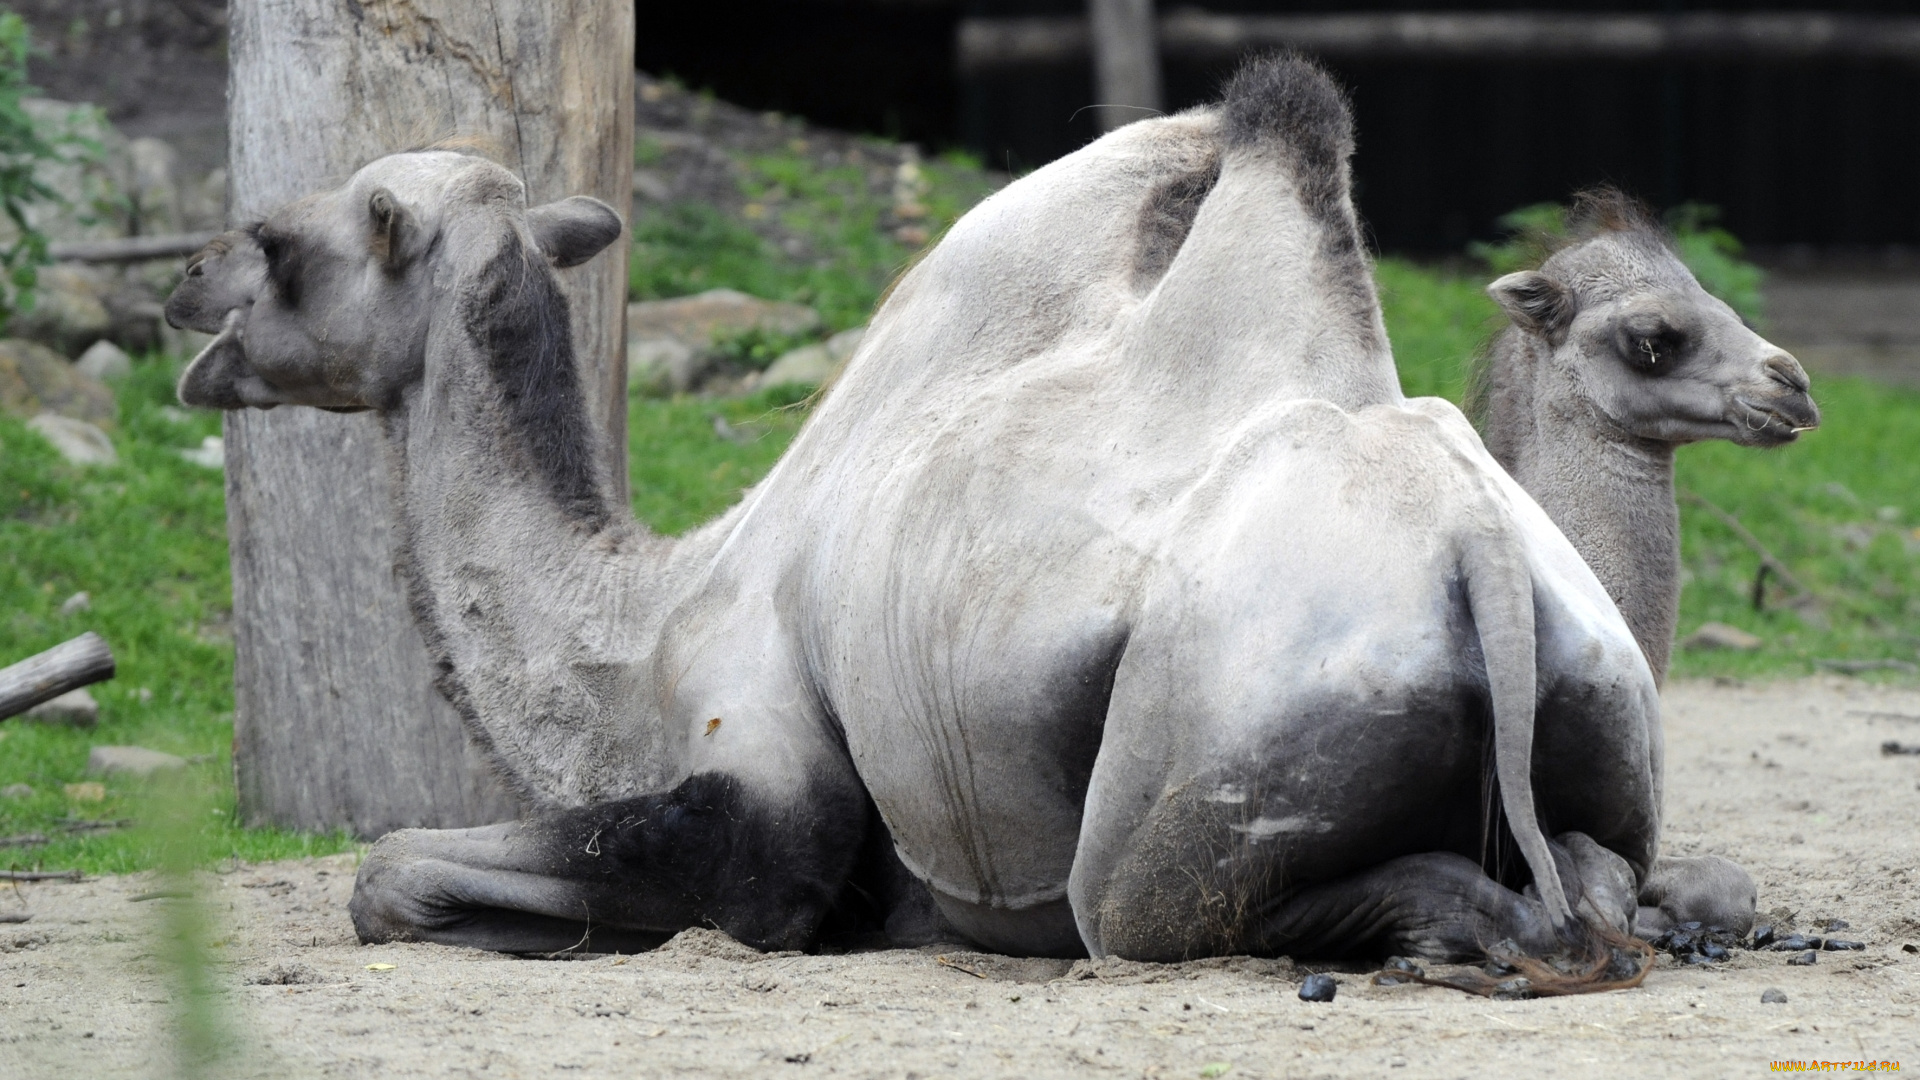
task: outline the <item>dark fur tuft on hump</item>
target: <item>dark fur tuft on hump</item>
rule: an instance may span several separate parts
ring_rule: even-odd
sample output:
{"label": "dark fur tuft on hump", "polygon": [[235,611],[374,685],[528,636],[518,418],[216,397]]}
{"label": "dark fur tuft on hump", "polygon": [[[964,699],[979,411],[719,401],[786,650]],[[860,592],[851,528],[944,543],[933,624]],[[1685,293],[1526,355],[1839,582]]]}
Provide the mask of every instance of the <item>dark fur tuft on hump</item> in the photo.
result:
{"label": "dark fur tuft on hump", "polygon": [[503,397],[510,427],[563,512],[593,529],[605,526],[611,517],[599,480],[592,445],[593,434],[584,399],[571,336],[569,305],[544,257],[529,252],[517,232],[510,232],[468,296],[467,327]]}
{"label": "dark fur tuft on hump", "polygon": [[1327,199],[1339,200],[1347,191],[1347,163],[1355,148],[1354,127],[1349,102],[1331,76],[1315,62],[1289,52],[1251,60],[1236,73],[1225,90],[1224,115],[1228,147],[1235,149],[1270,147],[1292,159],[1309,206],[1319,212]]}

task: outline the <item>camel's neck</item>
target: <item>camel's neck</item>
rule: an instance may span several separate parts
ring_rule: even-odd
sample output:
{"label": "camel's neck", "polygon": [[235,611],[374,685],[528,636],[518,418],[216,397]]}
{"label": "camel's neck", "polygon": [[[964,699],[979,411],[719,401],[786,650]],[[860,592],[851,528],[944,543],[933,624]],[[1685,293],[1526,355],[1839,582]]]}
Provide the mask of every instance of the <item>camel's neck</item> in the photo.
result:
{"label": "camel's neck", "polygon": [[430,335],[424,378],[386,418],[400,535],[400,568],[445,691],[506,780],[532,805],[578,804],[666,786],[678,768],[676,744],[660,727],[653,684],[652,643],[684,580],[681,545],[647,535],[606,496],[604,468],[591,451],[598,439],[581,398],[564,305],[544,264],[487,268],[515,279],[446,300]]}
{"label": "camel's neck", "polygon": [[1619,608],[1659,681],[1667,670],[1677,616],[1680,583],[1678,514],[1674,498],[1673,447],[1626,434],[1596,412],[1571,375],[1553,363],[1543,344],[1510,328],[1496,340],[1491,357],[1483,429],[1489,450],[1542,507],[1579,552]]}

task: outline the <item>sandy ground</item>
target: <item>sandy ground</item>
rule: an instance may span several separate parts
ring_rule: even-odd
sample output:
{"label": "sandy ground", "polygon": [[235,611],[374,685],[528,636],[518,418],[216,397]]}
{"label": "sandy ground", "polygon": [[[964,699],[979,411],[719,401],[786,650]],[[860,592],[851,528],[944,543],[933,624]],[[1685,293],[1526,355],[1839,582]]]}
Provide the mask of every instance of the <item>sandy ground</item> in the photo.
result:
{"label": "sandy ground", "polygon": [[[1815,967],[1787,967],[1785,954],[1740,952],[1725,966],[1681,968],[1664,959],[1641,989],[1574,999],[1495,1002],[1424,986],[1372,987],[1357,968],[1335,968],[1340,995],[1329,1005],[1300,1002],[1295,991],[1307,965],[1238,958],[1171,966],[1017,960],[939,949],[832,956],[756,954],[710,931],[690,931],[654,954],[559,962],[524,960],[438,946],[356,946],[346,914],[353,857],[240,867],[209,879],[221,1004],[245,1076],[861,1076],[1425,1077],[1669,1075],[1755,1077],[1774,1059],[1895,1061],[1920,1068],[1920,896],[1920,757],[1882,755],[1883,741],[1920,742],[1920,690],[1864,687],[1838,678],[1758,687],[1681,684],[1667,690],[1671,852],[1720,852],[1745,864],[1761,884],[1761,910],[1796,911],[1802,929],[1844,917],[1865,953],[1822,953]],[[137,877],[27,886],[0,898],[0,911],[31,910],[31,922],[0,926],[0,1077],[138,1077],[170,1074],[174,981],[156,955],[161,900],[129,902],[156,883]],[[1767,987],[1783,989],[1787,1004],[1761,1004]]]}

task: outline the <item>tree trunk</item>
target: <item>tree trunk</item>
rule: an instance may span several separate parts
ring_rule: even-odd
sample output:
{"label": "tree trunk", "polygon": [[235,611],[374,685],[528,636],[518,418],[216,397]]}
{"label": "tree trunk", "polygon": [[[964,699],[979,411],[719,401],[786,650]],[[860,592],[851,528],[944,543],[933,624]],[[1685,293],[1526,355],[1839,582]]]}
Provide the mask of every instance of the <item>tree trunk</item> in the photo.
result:
{"label": "tree trunk", "polygon": [[[244,821],[308,829],[347,827],[365,838],[407,826],[455,827],[508,819],[516,808],[469,747],[456,713],[432,687],[427,653],[394,577],[389,486],[380,429],[370,414],[343,415],[292,407],[228,413],[225,426],[236,655],[235,766]],[[527,181],[531,204],[590,193],[624,212],[632,200],[634,22],[631,4],[611,0],[236,0],[231,4],[229,117],[232,220],[252,220],[290,200],[339,183],[373,158],[451,138],[477,139]],[[624,330],[626,261],[620,246],[559,276],[573,304],[574,336],[618,497],[626,496]]]}
{"label": "tree trunk", "polygon": [[1096,110],[1102,130],[1111,130],[1159,112],[1162,107],[1160,68],[1153,0],[1089,0],[1089,16],[1096,80]]}

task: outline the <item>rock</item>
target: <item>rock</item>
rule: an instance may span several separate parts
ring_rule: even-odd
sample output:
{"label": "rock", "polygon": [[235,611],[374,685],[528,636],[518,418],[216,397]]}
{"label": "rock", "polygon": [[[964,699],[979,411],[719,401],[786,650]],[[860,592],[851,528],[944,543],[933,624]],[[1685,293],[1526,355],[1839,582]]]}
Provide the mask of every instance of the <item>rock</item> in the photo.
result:
{"label": "rock", "polygon": [[814,344],[791,351],[781,356],[760,375],[753,385],[758,388],[790,384],[822,384],[831,375],[836,365],[825,344]]}
{"label": "rock", "polygon": [[1836,939],[1827,939],[1822,947],[1827,951],[1860,951],[1865,949],[1865,943],[1859,941]]}
{"label": "rock", "polygon": [[1811,966],[1817,964],[1818,953],[1810,950],[1801,954],[1788,959],[1787,964],[1794,966]]}
{"label": "rock", "polygon": [[181,189],[177,179],[179,168],[179,154],[171,145],[157,138],[143,137],[131,140],[127,148],[131,173],[128,195],[143,234],[175,233],[184,230],[184,218]]}
{"label": "rock", "polygon": [[1337,984],[1331,975],[1323,974],[1311,974],[1304,979],[1299,990],[1298,995],[1301,1000],[1311,1002],[1332,1002],[1337,994]]}
{"label": "rock", "polygon": [[23,799],[33,797],[34,789],[26,783],[12,783],[0,789],[0,797],[12,799]]}
{"label": "rock", "polygon": [[833,336],[823,343],[805,346],[782,355],[754,382],[755,389],[787,384],[822,384],[854,354],[865,333],[865,327],[856,327]]}
{"label": "rock", "polygon": [[99,704],[85,688],[79,688],[68,692],[31,708],[21,715],[22,719],[44,723],[91,729],[98,724]]}
{"label": "rock", "polygon": [[91,749],[86,768],[86,774],[96,776],[108,776],[122,774],[146,778],[158,772],[185,768],[187,761],[174,755],[135,746],[96,746]]}
{"label": "rock", "polygon": [[1735,627],[1719,622],[1706,622],[1681,642],[1683,648],[1691,650],[1713,650],[1756,651],[1765,645],[1764,639]]}
{"label": "rock", "polygon": [[1764,990],[1760,998],[1762,1004],[1785,1004],[1789,1000],[1782,990],[1770,987]]}
{"label": "rock", "polygon": [[109,465],[117,463],[117,455],[111,440],[106,434],[93,424],[45,411],[28,421],[28,427],[40,433],[70,463],[83,466],[96,465]]}
{"label": "rock", "polygon": [[112,342],[104,339],[97,341],[83,352],[74,367],[79,373],[104,382],[118,379],[130,375],[133,369],[131,359],[126,352]]}
{"label": "rock", "polygon": [[78,371],[59,354],[40,344],[16,339],[0,340],[0,411],[25,419],[48,412],[102,426],[112,425],[117,413],[117,407],[111,390],[98,380]]}
{"label": "rock", "polygon": [[730,289],[716,289],[693,296],[666,300],[629,303],[627,329],[630,337],[671,337],[700,348],[712,343],[715,337],[755,330],[783,334],[810,333],[819,330],[820,318],[812,309],[797,304],[764,300]]}
{"label": "rock", "polygon": [[1850,924],[1846,919],[1835,918],[1829,920],[1823,928],[1830,933],[1851,928]]}
{"label": "rock", "polygon": [[105,292],[87,269],[70,264],[57,264],[40,269],[31,310],[17,312],[8,328],[21,337],[40,342],[66,353],[71,354],[108,335],[114,323],[105,301]]}
{"label": "rock", "polygon": [[641,337],[630,336],[627,343],[628,387],[650,393],[669,393],[690,388],[697,373],[696,362],[700,357],[701,350],[676,338],[663,336]]}
{"label": "rock", "polygon": [[91,607],[89,592],[79,591],[69,597],[59,606],[58,613],[65,618],[81,612],[89,611]]}
{"label": "rock", "polygon": [[655,392],[686,392],[698,384],[712,360],[711,350],[716,341],[755,331],[768,334],[792,335],[816,333],[821,323],[817,313],[802,305],[761,299],[730,289],[716,289],[690,297],[629,303],[627,315],[629,386]]}
{"label": "rock", "polygon": [[219,436],[204,436],[199,448],[184,449],[177,451],[180,457],[188,462],[208,468],[217,469],[224,469],[224,445],[223,438]]}

